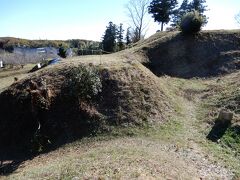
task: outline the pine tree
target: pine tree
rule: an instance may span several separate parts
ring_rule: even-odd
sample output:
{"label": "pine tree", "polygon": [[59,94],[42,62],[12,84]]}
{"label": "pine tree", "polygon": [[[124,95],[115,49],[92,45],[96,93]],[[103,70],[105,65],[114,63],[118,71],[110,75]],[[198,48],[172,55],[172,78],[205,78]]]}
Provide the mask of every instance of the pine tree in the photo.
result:
{"label": "pine tree", "polygon": [[128,27],[127,29],[126,36],[126,43],[128,46],[131,42],[131,33],[130,29],[132,28]]}
{"label": "pine tree", "polygon": [[160,23],[161,23],[161,31],[163,31],[163,26],[169,22],[171,18],[171,16],[175,14],[175,9],[178,3],[177,4],[177,0],[152,0],[149,7],[149,13],[154,15],[153,16],[154,20]]}
{"label": "pine tree", "polygon": [[205,4],[206,2],[206,0],[194,0],[190,3],[189,7],[190,6],[191,11],[196,10],[194,11],[198,11],[203,20],[203,25],[206,25],[208,21],[206,20],[208,19],[206,15],[204,15],[204,12],[207,11],[207,5]]}
{"label": "pine tree", "polygon": [[206,1],[207,0],[194,0],[190,2],[187,0],[183,0],[183,1],[179,9],[176,10],[176,14],[174,16],[172,20],[172,22],[171,26],[174,27],[178,27],[183,16],[189,12],[197,11],[201,17],[203,21],[203,25],[207,24],[207,19],[208,19],[204,13],[206,10],[207,12],[207,6],[205,5]]}
{"label": "pine tree", "polygon": [[66,58],[67,56],[67,52],[66,48],[64,48],[62,44],[61,44],[59,48],[59,50],[58,55],[63,58]]}
{"label": "pine tree", "polygon": [[118,46],[119,50],[123,50],[124,49],[123,34],[124,33],[123,24],[121,23],[118,29],[117,34]]}
{"label": "pine tree", "polygon": [[179,26],[182,16],[191,11],[191,8],[188,0],[183,0],[183,1],[180,7],[176,10],[172,20],[172,22],[171,26],[174,27],[175,27]]}
{"label": "pine tree", "polygon": [[104,33],[102,44],[104,52],[105,51],[110,52],[114,52],[116,48],[116,43],[117,29],[115,24],[112,23],[114,22],[109,22],[109,24],[106,28],[105,35]]}

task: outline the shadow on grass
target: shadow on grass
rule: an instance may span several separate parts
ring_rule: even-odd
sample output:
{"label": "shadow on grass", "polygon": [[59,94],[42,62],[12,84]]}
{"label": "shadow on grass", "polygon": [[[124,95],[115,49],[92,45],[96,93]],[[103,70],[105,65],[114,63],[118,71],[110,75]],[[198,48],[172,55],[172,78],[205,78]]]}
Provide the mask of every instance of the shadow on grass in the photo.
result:
{"label": "shadow on grass", "polygon": [[94,135],[88,135],[84,136],[80,136],[69,139],[64,139],[62,136],[62,140],[48,146],[44,147],[44,149],[40,151],[38,151],[31,146],[21,146],[20,145],[16,143],[16,147],[11,146],[7,147],[7,145],[4,149],[0,144],[0,178],[1,180],[1,176],[6,176],[10,175],[16,171],[17,171],[20,166],[26,161],[32,160],[34,158],[40,155],[45,154],[46,154],[59,148],[67,144],[69,144],[81,139],[84,137],[94,137]]}
{"label": "shadow on grass", "polygon": [[1,176],[6,176],[10,175],[16,171],[17,171],[20,166],[26,161],[27,161],[31,160],[39,155],[48,153],[57,149],[61,147],[66,144],[71,143],[77,140],[78,139],[71,139],[73,140],[63,141],[57,144],[52,145],[52,146],[47,148],[40,152],[36,152],[36,151],[31,152],[30,149],[24,148],[22,148],[16,145],[16,147],[15,148],[9,147],[11,148],[4,148],[0,147],[0,178],[1,180]]}
{"label": "shadow on grass", "polygon": [[207,139],[212,140],[210,141],[216,142],[223,137],[223,136],[226,132],[227,130],[231,125],[231,123],[229,122],[222,122],[217,119],[215,120],[215,124],[207,136]]}
{"label": "shadow on grass", "polygon": [[18,169],[21,164],[25,161],[31,159],[31,156],[28,154],[23,154],[16,151],[12,151],[8,149],[5,149],[0,151],[0,177],[9,175]]}

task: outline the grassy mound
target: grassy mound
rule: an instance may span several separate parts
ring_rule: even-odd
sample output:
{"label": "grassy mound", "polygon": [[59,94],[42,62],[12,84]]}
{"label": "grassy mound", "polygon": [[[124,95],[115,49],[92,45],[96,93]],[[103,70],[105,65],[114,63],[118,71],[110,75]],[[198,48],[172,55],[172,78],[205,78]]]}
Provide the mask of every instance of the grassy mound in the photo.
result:
{"label": "grassy mound", "polygon": [[[234,152],[236,153],[236,156],[240,157],[240,88],[239,90],[240,84],[239,78],[240,72],[235,73],[231,74],[214,79],[209,82],[209,91],[205,94],[204,99],[204,105],[207,110],[205,114],[205,118],[212,129],[210,130],[209,137],[214,139],[224,147],[230,148]],[[232,123],[227,125],[218,127],[216,123],[214,125],[214,121],[217,122],[218,115],[221,109],[226,109],[233,113],[233,118]]]}
{"label": "grassy mound", "polygon": [[145,61],[145,65],[155,74],[159,76],[165,74],[172,76],[187,78],[196,77],[201,77],[216,76],[222,74],[230,73],[240,68],[239,52],[240,36],[240,31],[203,31],[195,35],[186,36],[179,32],[157,33],[148,39],[139,43],[135,48],[135,51],[140,52],[146,55]]}
{"label": "grassy mound", "polygon": [[86,136],[93,135],[102,132],[110,131],[115,127],[154,125],[162,122],[166,119],[169,112],[173,109],[167,96],[159,85],[158,81],[151,72],[139,63],[120,63],[113,65],[104,66],[82,65],[62,65],[51,67],[34,74],[30,77],[14,84],[5,91],[0,94],[0,112],[1,116],[0,123],[0,149],[6,147],[15,149],[18,147],[40,151],[47,147],[64,143]]}

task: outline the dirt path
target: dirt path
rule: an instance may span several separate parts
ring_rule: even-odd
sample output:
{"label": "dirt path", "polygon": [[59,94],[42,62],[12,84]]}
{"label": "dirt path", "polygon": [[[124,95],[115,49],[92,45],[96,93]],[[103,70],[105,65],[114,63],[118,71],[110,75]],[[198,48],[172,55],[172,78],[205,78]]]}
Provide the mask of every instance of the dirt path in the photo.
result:
{"label": "dirt path", "polygon": [[206,141],[204,136],[198,130],[196,126],[196,124],[198,121],[196,116],[197,114],[196,110],[200,100],[198,96],[194,96],[194,100],[190,100],[184,99],[184,103],[182,103],[184,111],[185,117],[183,123],[184,134],[181,136],[187,144],[187,147],[180,148],[179,150],[175,151],[177,156],[178,155],[182,157],[183,157],[188,164],[190,164],[197,168],[197,172],[200,177],[204,179],[232,179],[234,175],[233,174],[233,173],[218,163],[214,161],[212,157],[204,151],[198,143],[200,141]]}

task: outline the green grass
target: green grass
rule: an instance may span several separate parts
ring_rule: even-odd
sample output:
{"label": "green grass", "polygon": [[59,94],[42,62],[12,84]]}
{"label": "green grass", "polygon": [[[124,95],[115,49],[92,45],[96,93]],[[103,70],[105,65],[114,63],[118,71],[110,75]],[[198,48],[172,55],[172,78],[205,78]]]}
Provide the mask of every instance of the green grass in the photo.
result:
{"label": "green grass", "polygon": [[239,163],[240,159],[236,157],[232,150],[233,149],[227,148],[229,147],[224,147],[219,144],[209,141],[203,141],[201,145],[205,152],[212,154],[215,161],[220,163],[225,166],[225,167],[230,169],[234,174],[236,179],[240,178],[240,165]]}
{"label": "green grass", "polygon": [[229,128],[228,128],[224,135],[221,139],[221,143],[226,146],[227,146],[232,149],[233,153],[235,153],[235,155],[239,157],[240,160],[240,127],[238,126],[234,126]]}
{"label": "green grass", "polygon": [[[204,150],[208,153],[213,155],[213,156],[216,161],[221,163],[234,172],[235,176],[236,179],[240,178],[240,155],[239,157],[240,149],[240,138],[239,129],[235,127],[234,128],[234,125],[227,129],[225,133],[220,139],[218,142],[213,142],[207,139],[200,141],[200,144]],[[220,99],[219,96],[224,97],[220,92],[217,96],[212,96],[209,98],[202,101],[197,112],[197,116],[198,122],[196,125],[202,135],[203,134],[205,138],[211,130],[214,124],[213,122],[217,117],[217,111],[218,107],[216,105],[216,99]]]}
{"label": "green grass", "polygon": [[22,68],[16,68],[18,69],[13,68],[7,69],[0,69],[0,93],[5,89],[15,82],[14,79],[15,77],[19,79],[17,80],[20,80],[28,76],[28,71],[30,71],[33,67],[35,65],[29,64],[27,65],[26,65]]}
{"label": "green grass", "polygon": [[[230,130],[224,135],[220,144],[206,140],[206,135],[210,128],[206,129],[207,122],[213,120],[208,116],[211,99],[203,102],[199,101],[198,97],[207,90],[211,89],[212,81],[209,83],[200,79],[196,79],[186,80],[178,78],[163,77],[159,79],[159,85],[170,99],[173,103],[174,109],[167,120],[167,122],[155,125],[148,125],[143,123],[140,127],[135,126],[121,127],[110,127],[110,133],[101,134],[97,134],[97,136],[85,138],[70,144],[64,146],[53,152],[37,157],[23,165],[16,174],[15,173],[6,178],[12,179],[16,178],[25,179],[71,179],[75,177],[86,178],[112,179],[153,178],[168,178],[167,175],[171,174],[170,179],[182,178],[183,179],[190,179],[196,176],[194,169],[190,163],[185,161],[185,157],[175,158],[177,154],[164,150],[170,146],[175,145],[181,149],[185,150],[191,148],[191,142],[204,149],[199,151],[201,153],[213,156],[214,160],[231,169],[235,172],[236,177],[240,177],[240,168],[239,159],[232,150],[234,148],[238,151],[240,138],[236,131]],[[217,99],[216,95],[213,99]],[[232,144],[231,148],[228,144]]]}
{"label": "green grass", "polygon": [[[160,140],[171,138],[175,135],[169,131],[174,130],[179,130],[179,127],[174,123],[166,123],[168,124],[155,128],[146,127],[142,128],[130,128],[128,132],[133,132],[129,135],[125,134],[128,129],[115,129],[116,134],[100,135],[96,137],[85,138],[76,142],[69,144],[55,152],[46,155],[47,162],[43,160],[39,162],[38,158],[32,160],[32,164],[19,173],[9,176],[10,179],[15,177],[27,179],[45,178],[48,179],[71,179],[75,177],[84,178],[95,178],[104,179],[108,178],[115,179],[121,179],[148,178],[154,178],[165,177],[163,173],[167,174],[170,169],[172,168],[180,171],[181,172],[174,171],[175,178],[182,176],[188,177],[189,174],[185,174],[183,171],[184,166],[176,162],[173,166],[171,165],[174,160],[168,153],[159,151],[162,147],[165,141]],[[161,164],[164,162],[167,169],[165,170],[161,170]]]}

